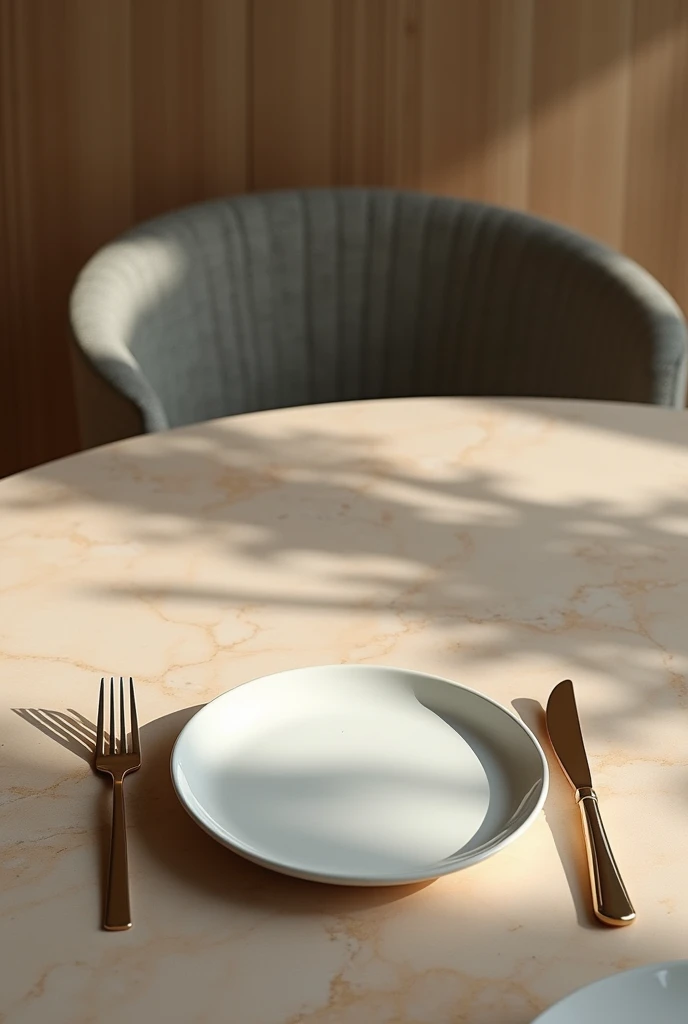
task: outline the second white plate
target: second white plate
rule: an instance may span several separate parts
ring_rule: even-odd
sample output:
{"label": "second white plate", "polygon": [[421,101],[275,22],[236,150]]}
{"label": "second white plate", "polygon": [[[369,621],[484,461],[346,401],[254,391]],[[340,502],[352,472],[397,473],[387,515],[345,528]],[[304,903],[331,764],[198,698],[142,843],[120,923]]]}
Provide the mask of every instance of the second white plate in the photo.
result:
{"label": "second white plate", "polygon": [[339,665],[292,670],[254,680],[225,693],[204,707],[183,729],[172,752],[172,777],[179,799],[199,825],[236,852],[267,867],[299,877],[338,884],[393,885],[434,878],[461,869],[495,853],[527,829],[544,803],[548,782],[547,760],[533,734],[511,713],[487,697],[448,680],[393,667]]}
{"label": "second white plate", "polygon": [[605,978],[575,992],[540,1015],[533,1024],[649,1024],[683,1024],[688,1018],[688,961],[683,960],[644,966]]}

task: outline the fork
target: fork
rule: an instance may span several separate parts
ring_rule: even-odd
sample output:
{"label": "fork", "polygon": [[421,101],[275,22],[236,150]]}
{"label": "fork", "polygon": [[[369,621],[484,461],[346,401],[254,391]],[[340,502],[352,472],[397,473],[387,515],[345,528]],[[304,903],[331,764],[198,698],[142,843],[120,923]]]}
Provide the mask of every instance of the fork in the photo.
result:
{"label": "fork", "polygon": [[141,759],[138,722],[133,678],[129,679],[130,738],[128,743],[125,714],[124,681],[120,676],[119,698],[120,726],[118,739],[115,724],[115,680],[111,677],[110,694],[109,733],[104,732],[105,706],[105,678],[101,679],[97,724],[95,768],[99,771],[111,775],[113,782],[113,810],[107,890],[103,925],[106,930],[126,930],[132,926],[129,895],[127,849],[123,782],[125,775],[140,768]]}

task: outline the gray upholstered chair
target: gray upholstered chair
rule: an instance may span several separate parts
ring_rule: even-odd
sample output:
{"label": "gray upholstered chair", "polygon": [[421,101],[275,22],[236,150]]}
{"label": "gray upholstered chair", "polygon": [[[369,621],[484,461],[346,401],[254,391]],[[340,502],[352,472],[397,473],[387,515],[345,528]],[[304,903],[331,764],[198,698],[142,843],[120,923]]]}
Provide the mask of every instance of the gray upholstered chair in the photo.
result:
{"label": "gray upholstered chair", "polygon": [[217,200],[186,208],[143,224],[98,252],[83,270],[72,294],[71,315],[78,342],[100,374],[139,408],[147,432],[246,411],[336,400],[417,395],[547,396],[638,401],[670,406],[683,405],[686,373],[686,325],[677,306],[662,287],[635,263],[591,240],[556,225],[519,213],[472,202],[389,190],[334,190],[276,192]]}

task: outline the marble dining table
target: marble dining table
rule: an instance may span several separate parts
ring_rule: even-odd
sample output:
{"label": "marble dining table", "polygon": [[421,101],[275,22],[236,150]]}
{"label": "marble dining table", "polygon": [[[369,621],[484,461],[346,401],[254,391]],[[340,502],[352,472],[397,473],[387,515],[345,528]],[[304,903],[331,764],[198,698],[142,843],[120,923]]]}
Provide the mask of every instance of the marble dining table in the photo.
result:
{"label": "marble dining table", "polygon": [[[0,483],[0,1018],[9,1024],[165,1021],[171,1024],[525,1024],[574,989],[628,967],[684,957],[688,948],[688,413],[630,404],[443,398],[344,403],[244,415],[126,440],[39,467]],[[291,667],[346,662],[402,666],[446,677],[476,688],[515,711],[539,736],[550,763],[551,783],[544,811],[526,833],[493,858],[427,885],[348,889],[292,879],[246,862],[202,832],[182,810],[170,783],[169,752],[183,725],[211,698],[249,679]],[[573,678],[589,756],[612,845],[638,914],[631,928],[605,928],[593,919],[582,832],[575,799],[546,740],[542,709],[554,684]],[[93,770],[94,725],[100,677],[132,675],[137,683],[143,766],[126,784],[133,928],[120,934],[101,930],[104,864],[109,838],[110,788]]]}

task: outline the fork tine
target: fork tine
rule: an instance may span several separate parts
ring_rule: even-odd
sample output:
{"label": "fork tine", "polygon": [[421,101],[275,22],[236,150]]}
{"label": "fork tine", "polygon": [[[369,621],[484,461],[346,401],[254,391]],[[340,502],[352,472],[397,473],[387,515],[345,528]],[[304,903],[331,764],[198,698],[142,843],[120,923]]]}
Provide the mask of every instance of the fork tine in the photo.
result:
{"label": "fork tine", "polygon": [[110,722],[109,745],[109,754],[111,755],[117,752],[116,744],[115,721],[115,702],[114,677],[111,677],[110,694]]}
{"label": "fork tine", "polygon": [[127,753],[127,735],[125,715],[124,690],[124,686],[123,677],[120,677],[120,730],[119,753]]}
{"label": "fork tine", "polygon": [[105,750],[104,729],[104,688],[105,682],[104,677],[101,680],[99,698],[96,737],[96,754],[104,754]]}
{"label": "fork tine", "polygon": [[130,707],[131,729],[131,752],[140,756],[139,729],[135,697],[134,682],[130,676]]}

